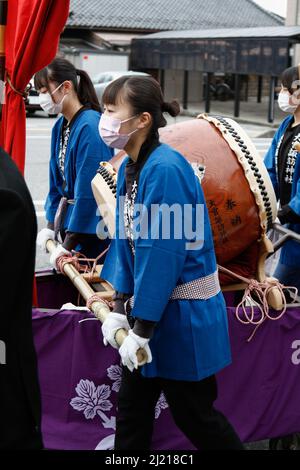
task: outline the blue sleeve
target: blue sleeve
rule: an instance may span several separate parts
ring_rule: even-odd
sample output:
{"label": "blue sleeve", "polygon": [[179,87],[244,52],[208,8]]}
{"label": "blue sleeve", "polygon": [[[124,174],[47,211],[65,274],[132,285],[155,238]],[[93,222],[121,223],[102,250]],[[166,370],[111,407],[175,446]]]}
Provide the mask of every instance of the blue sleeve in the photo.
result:
{"label": "blue sleeve", "polygon": [[133,294],[133,265],[132,254],[127,239],[125,239],[123,219],[119,217],[120,209],[120,202],[121,188],[124,183],[124,168],[127,160],[125,160],[118,171],[117,190],[116,222],[116,231],[108,252],[105,261],[101,274],[101,278],[106,280],[111,283],[116,291],[128,294]]}
{"label": "blue sleeve", "polygon": [[[294,195],[288,205],[296,214],[300,216],[300,176],[298,172],[298,179],[296,185],[296,189]],[[298,159],[300,158],[300,154],[298,152]],[[299,169],[299,164],[298,162],[297,169]],[[296,176],[295,174],[294,178]]]}
{"label": "blue sleeve", "polygon": [[264,162],[270,177],[277,199],[278,201],[279,194],[277,177],[277,173],[275,165],[276,165],[275,159],[275,155],[277,147],[278,142],[275,135],[273,139],[271,146],[268,151],[264,159]]}
{"label": "blue sleeve", "polygon": [[53,224],[55,216],[60,200],[63,195],[58,189],[62,187],[63,181],[57,165],[56,154],[57,135],[59,126],[59,120],[55,125],[52,132],[51,143],[51,152],[49,170],[49,192],[45,203],[46,219]]}
{"label": "blue sleeve", "polygon": [[111,151],[104,143],[100,137],[98,130],[89,125],[85,125],[81,130],[77,138],[78,142],[76,149],[75,177],[74,194],[75,202],[70,219],[68,223],[67,231],[81,233],[95,234],[97,225],[101,217],[98,214],[97,205],[92,192],[91,182],[96,174],[100,161],[108,161],[112,156]]}
{"label": "blue sleeve", "polygon": [[[139,225],[142,236],[136,238],[135,247],[134,294],[134,306],[131,313],[134,317],[146,320],[158,322],[161,318],[166,307],[172,292],[181,276],[187,255],[187,243],[191,241],[186,239],[183,224],[183,215],[178,219],[174,217],[169,218],[167,213],[162,210],[153,210],[154,216],[150,211],[151,206],[165,204],[169,206],[177,205],[183,213],[185,203],[195,205],[196,197],[196,187],[192,180],[196,178],[191,168],[191,174],[186,167],[181,168],[175,165],[160,163],[150,170],[144,183],[143,211]],[[166,233],[163,227],[166,223],[170,223],[170,230]]]}
{"label": "blue sleeve", "polygon": [[275,157],[278,144],[287,126],[291,119],[290,115],[289,117],[285,119],[277,131],[273,139],[270,147],[264,159],[264,162],[272,182],[275,193],[278,201],[279,195],[278,180],[277,176],[276,159]]}

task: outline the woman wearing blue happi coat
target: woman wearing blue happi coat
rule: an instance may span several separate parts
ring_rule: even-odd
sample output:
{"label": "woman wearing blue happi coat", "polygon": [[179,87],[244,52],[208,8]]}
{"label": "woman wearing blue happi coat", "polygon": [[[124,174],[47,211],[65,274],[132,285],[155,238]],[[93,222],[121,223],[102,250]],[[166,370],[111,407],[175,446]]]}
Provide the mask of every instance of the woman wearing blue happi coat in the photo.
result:
{"label": "woman wearing blue happi coat", "polygon": [[[241,449],[242,445],[234,430],[223,415],[214,409],[217,392],[215,373],[231,363],[226,307],[220,288],[212,236],[208,213],[200,184],[192,168],[185,158],[169,146],[159,142],[158,128],[166,125],[163,111],[175,116],[180,112],[177,102],[165,103],[158,83],[151,77],[123,77],[110,84],[103,95],[104,111],[100,121],[100,133],[104,141],[113,147],[125,149],[128,155],[118,173],[116,223],[116,234],[111,244],[101,276],[112,284],[117,291],[114,309],[102,326],[105,343],[117,348],[115,336],[119,328],[128,329],[128,335],[119,350],[123,366],[121,387],[119,393],[115,445],[115,450],[145,450],[150,448],[156,401],[163,390],[176,424],[198,449]],[[136,354],[139,348],[145,348],[148,358],[147,364],[139,368]],[[170,216],[169,210],[172,206],[175,212]],[[127,308],[130,304],[132,308],[129,316]]]}
{"label": "woman wearing blue happi coat", "polygon": [[39,93],[41,107],[49,114],[62,114],[55,124],[52,131],[51,146],[49,193],[45,203],[46,217],[49,226],[39,233],[37,242],[44,250],[47,239],[56,239],[61,242],[51,255],[50,262],[55,268],[57,259],[62,255],[68,255],[73,250],[78,251],[89,258],[96,258],[108,245],[108,240],[104,240],[104,233],[99,233],[100,221],[96,203],[92,193],[91,182],[97,171],[100,161],[109,160],[112,156],[112,150],[104,143],[99,134],[98,129],[101,113],[101,109],[92,83],[86,72],[77,69],[68,61],[62,58],[56,58],[50,65],[39,72],[35,76],[35,86]]}
{"label": "woman wearing blue happi coat", "polygon": [[[282,78],[282,87],[279,97],[279,107],[290,115],[284,120],[277,131],[275,135],[270,148],[265,158],[265,163],[272,181],[280,206],[278,217],[281,223],[291,230],[299,234],[300,232],[300,157],[295,145],[300,142],[300,132],[299,71],[299,67],[292,67],[284,71]],[[297,287],[300,293],[300,244],[290,239],[282,248],[278,265],[275,271],[274,275],[283,285]]]}

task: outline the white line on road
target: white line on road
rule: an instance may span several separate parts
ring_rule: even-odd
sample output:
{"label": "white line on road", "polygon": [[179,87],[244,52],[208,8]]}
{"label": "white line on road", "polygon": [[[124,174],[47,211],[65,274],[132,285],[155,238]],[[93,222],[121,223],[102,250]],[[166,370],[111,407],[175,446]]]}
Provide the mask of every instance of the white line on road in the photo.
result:
{"label": "white line on road", "polygon": [[52,128],[51,127],[47,128],[31,127],[29,126],[25,129],[28,131],[35,131],[42,132],[46,131],[47,132],[51,132]]}
{"label": "white line on road", "polygon": [[34,200],[33,202],[35,206],[36,212],[36,217],[39,218],[45,218],[46,212],[44,211],[38,210],[36,210],[42,206],[43,207],[45,203],[45,200]]}
{"label": "white line on road", "polygon": [[28,136],[27,134],[26,139],[27,140],[40,140],[44,139],[47,140],[45,139],[49,140],[51,138],[50,134],[49,136],[44,135],[38,136]]}

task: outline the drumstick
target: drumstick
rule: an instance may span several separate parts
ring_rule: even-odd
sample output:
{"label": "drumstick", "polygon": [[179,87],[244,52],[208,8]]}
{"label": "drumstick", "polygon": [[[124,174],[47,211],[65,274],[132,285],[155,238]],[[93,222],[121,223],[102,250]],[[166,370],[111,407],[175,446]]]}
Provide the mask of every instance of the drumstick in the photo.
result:
{"label": "drumstick", "polygon": [[[95,292],[71,263],[66,263],[63,268],[64,272],[66,275],[77,289],[84,299],[86,301],[94,295],[95,295]],[[91,304],[91,309],[97,319],[102,323],[106,320],[107,316],[111,313],[108,307],[104,302],[96,301]],[[119,329],[115,336],[117,343],[120,347],[128,334],[126,330],[122,329]],[[147,360],[147,354],[144,349],[140,348],[137,353],[138,362],[139,366],[146,364]],[[46,247],[50,254],[57,247],[54,241],[50,239],[46,242]]]}

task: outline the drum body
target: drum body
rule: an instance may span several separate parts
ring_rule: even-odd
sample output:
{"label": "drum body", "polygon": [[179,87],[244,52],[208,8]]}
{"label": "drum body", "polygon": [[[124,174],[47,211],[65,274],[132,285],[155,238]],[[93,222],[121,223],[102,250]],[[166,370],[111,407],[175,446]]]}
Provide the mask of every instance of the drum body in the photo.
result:
{"label": "drum body", "polygon": [[[202,115],[197,119],[191,120],[169,126],[160,130],[160,140],[180,152],[192,165],[200,178],[209,212],[212,228],[217,259],[219,264],[224,265],[247,252],[245,257],[249,258],[248,248],[255,246],[260,239],[271,227],[277,216],[276,197],[268,174],[261,157],[250,139],[245,132],[235,121],[225,118]],[[124,157],[123,151],[109,162],[118,169]]]}

